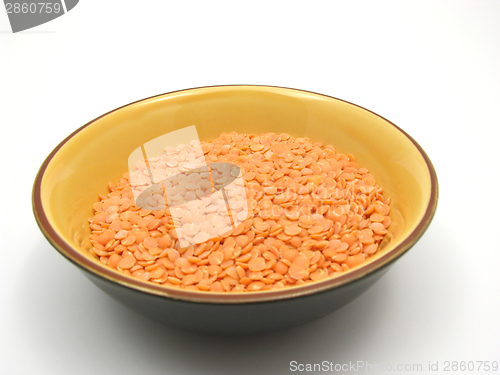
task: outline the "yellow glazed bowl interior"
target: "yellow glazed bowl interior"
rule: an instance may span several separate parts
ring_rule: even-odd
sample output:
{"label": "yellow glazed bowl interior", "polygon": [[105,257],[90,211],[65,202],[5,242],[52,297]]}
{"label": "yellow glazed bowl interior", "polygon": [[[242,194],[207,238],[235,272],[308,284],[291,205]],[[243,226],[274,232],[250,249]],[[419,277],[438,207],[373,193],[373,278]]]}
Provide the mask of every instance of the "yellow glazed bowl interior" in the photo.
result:
{"label": "yellow glazed bowl interior", "polygon": [[[67,258],[91,272],[123,285],[150,293],[195,301],[207,301],[232,302],[286,298],[303,293],[311,293],[345,284],[389,263],[407,251],[421,236],[432,219],[437,203],[437,179],[433,168],[426,154],[414,140],[389,121],[363,108],[341,100],[318,94],[292,89],[262,86],[219,86],[185,90],[157,96],[126,105],[97,118],[76,131],[57,147],[42,166],[34,186],[34,212],[41,229],[52,244]],[[156,137],[195,124],[201,140],[211,140],[221,133],[232,131],[257,134],[269,132],[284,133],[333,145],[340,152],[353,154],[360,167],[368,168],[384,191],[384,196],[391,197],[391,225],[380,251],[364,264],[339,276],[319,282],[274,292],[269,291],[248,293],[244,297],[233,294],[225,296],[220,293],[182,291],[148,283],[121,274],[103,265],[88,253],[90,231],[87,219],[93,215],[93,203],[98,200],[98,194],[108,194],[107,185],[109,181],[116,183],[128,169],[128,159],[132,151]]]}

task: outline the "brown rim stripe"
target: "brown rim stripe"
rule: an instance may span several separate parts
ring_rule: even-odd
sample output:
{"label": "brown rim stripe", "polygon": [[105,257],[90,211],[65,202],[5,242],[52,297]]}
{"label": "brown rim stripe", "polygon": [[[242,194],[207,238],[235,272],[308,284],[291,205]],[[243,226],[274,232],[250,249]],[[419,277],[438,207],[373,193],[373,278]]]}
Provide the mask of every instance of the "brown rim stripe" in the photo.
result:
{"label": "brown rim stripe", "polygon": [[[437,208],[438,192],[438,184],[436,172],[428,156],[419,144],[407,133],[392,122],[372,111],[360,106],[338,98],[310,91],[277,86],[237,84],[233,85],[217,85],[178,90],[141,99],[122,106],[108,112],[92,120],[69,135],[49,154],[41,166],[34,182],[32,200],[34,215],[40,229],[49,242],[65,257],[78,266],[98,276],[126,287],[154,295],[187,301],[209,303],[243,303],[273,301],[308,295],[337,287],[358,279],[380,268],[393,262],[409,250],[413,245],[424,233],[431,221]],[[339,276],[298,287],[286,288],[281,290],[246,293],[229,293],[201,292],[170,288],[143,281],[117,273],[106,266],[96,264],[61,238],[50,224],[43,208],[41,200],[41,184],[46,168],[54,156],[65,143],[85,128],[101,118],[128,106],[155,98],[188,91],[218,88],[233,88],[273,88],[307,93],[340,101],[357,107],[375,115],[393,126],[409,139],[415,146],[425,160],[430,175],[431,185],[430,199],[423,218],[412,233],[399,245],[373,262],[345,274]]]}

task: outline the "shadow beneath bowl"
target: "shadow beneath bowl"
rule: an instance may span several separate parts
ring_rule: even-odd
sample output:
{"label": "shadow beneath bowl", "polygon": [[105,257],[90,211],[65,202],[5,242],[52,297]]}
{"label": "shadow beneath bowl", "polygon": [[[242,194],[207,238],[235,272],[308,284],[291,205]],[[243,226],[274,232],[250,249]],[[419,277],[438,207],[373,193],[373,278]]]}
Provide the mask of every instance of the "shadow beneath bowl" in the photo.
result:
{"label": "shadow beneath bowl", "polygon": [[383,318],[390,305],[390,277],[383,278],[371,290],[341,309],[317,321],[295,328],[267,334],[228,337],[194,333],[162,325],[127,309],[90,284],[82,274],[75,272],[74,266],[61,257],[44,241],[40,241],[25,266],[26,274],[31,276],[19,278],[14,287],[20,301],[16,311],[25,323],[20,332],[34,348],[47,363],[41,365],[52,366],[53,360],[63,355],[68,363],[81,363],[90,357],[100,372],[117,372],[116,364],[106,359],[118,357],[131,373],[147,368],[148,373],[163,372],[167,369],[173,373],[201,374],[212,373],[223,374],[290,373],[290,361],[305,363],[318,356],[333,362],[332,353],[338,358],[349,358],[350,354],[361,342],[374,341],[379,329],[379,320]]}

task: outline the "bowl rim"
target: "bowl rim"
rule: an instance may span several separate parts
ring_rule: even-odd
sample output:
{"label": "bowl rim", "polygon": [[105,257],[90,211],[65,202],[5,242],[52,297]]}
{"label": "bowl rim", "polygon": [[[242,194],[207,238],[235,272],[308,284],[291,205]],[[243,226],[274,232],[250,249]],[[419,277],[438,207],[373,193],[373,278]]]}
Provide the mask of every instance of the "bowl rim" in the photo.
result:
{"label": "bowl rim", "polygon": [[[191,302],[227,304],[252,303],[281,300],[305,296],[336,288],[360,279],[369,274],[387,266],[395,261],[408,251],[425,232],[433,218],[436,211],[439,191],[437,176],[431,161],[423,149],[409,134],[387,119],[372,111],[351,102],[331,96],[310,91],[280,86],[245,84],[202,86],[168,92],[137,100],[109,111],[93,119],[74,131],[56,146],[43,162],[37,174],[33,185],[32,196],[32,202],[33,212],[38,226],[43,234],[52,246],[62,255],[71,262],[83,270],[96,275],[106,280],[130,289],[157,296]],[[46,170],[55,155],[74,136],[98,120],[112,113],[132,105],[149,100],[174,94],[194,92],[198,90],[229,89],[274,89],[309,94],[346,103],[375,115],[394,127],[413,143],[425,161],[430,177],[431,189],[429,201],[422,218],[413,231],[397,246],[379,258],[349,272],[330,278],[296,287],[286,288],[274,291],[265,291],[233,293],[218,292],[194,291],[167,287],[133,278],[119,273],[106,266],[94,262],[64,240],[51,225],[43,208],[41,196],[42,181]]]}

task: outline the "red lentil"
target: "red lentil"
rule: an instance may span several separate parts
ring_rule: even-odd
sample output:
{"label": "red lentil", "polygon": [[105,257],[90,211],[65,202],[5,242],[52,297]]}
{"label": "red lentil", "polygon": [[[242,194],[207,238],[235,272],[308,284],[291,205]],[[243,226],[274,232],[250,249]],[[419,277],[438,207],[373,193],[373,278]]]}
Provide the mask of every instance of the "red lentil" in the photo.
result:
{"label": "red lentil", "polygon": [[[217,216],[217,207],[204,205],[217,200],[204,197],[202,189],[212,187],[208,181],[192,181],[184,184],[191,199],[184,208],[177,207],[154,210],[139,208],[135,202],[129,172],[116,185],[108,184],[110,192],[93,205],[95,213],[90,220],[92,253],[103,263],[119,272],[147,281],[175,288],[216,292],[237,292],[275,290],[322,280],[339,274],[362,264],[377,252],[390,224],[390,198],[383,198],[383,191],[366,168],[359,168],[353,156],[339,153],[333,147],[312,142],[308,139],[270,133],[259,135],[238,134],[234,133],[222,134],[211,142],[203,142],[198,146],[207,162],[232,163],[240,167],[248,212],[243,211],[245,201],[236,188],[228,192],[229,207],[240,210],[233,218]],[[182,247],[176,228],[176,223],[182,226],[182,235],[192,239],[196,245]],[[170,158],[164,163],[169,167],[181,167],[181,161]],[[155,192],[150,201],[161,206],[163,195]],[[211,218],[213,227],[205,225],[202,214]],[[219,176],[213,183],[222,185],[226,180]],[[173,153],[172,148],[165,148],[166,158]],[[143,167],[157,161],[153,159],[142,163]],[[239,171],[234,170],[230,176],[238,177]]]}

